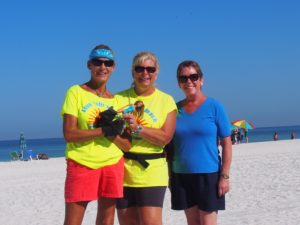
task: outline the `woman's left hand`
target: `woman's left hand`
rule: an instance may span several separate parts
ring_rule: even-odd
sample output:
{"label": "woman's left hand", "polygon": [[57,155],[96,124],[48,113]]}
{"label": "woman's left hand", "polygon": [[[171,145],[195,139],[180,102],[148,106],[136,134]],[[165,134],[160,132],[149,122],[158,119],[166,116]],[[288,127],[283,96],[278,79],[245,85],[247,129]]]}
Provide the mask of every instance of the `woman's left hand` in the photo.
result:
{"label": "woman's left hand", "polygon": [[222,177],[220,177],[218,187],[218,193],[220,197],[225,195],[228,191],[229,193],[229,179],[225,179]]}

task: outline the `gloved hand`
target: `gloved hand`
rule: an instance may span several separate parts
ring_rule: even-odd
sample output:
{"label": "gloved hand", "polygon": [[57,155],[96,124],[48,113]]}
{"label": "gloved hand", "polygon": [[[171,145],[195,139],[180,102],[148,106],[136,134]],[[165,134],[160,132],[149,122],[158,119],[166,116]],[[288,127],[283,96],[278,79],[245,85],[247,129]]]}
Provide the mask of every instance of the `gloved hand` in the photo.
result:
{"label": "gloved hand", "polygon": [[100,113],[101,118],[106,119],[104,120],[112,121],[117,114],[117,111],[114,110],[113,107],[111,107],[106,110]]}
{"label": "gloved hand", "polygon": [[103,126],[102,129],[104,133],[104,136],[111,136],[122,135],[124,131],[126,126],[125,125],[125,121],[122,119],[117,119],[113,121],[108,125]]}
{"label": "gloved hand", "polygon": [[109,125],[117,114],[117,112],[112,108],[114,107],[112,107],[108,108],[108,109],[104,111],[99,114],[100,115],[100,119],[98,121],[96,125],[96,127],[101,127]]}

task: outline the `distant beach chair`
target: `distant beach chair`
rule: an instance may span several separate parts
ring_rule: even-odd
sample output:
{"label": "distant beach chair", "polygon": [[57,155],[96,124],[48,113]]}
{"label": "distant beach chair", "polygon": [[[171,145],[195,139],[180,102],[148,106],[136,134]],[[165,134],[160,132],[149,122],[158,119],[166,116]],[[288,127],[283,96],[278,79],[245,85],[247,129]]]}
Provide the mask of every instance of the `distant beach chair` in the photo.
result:
{"label": "distant beach chair", "polygon": [[20,160],[20,156],[18,152],[17,151],[14,151],[10,152],[11,159],[14,161],[19,160]]}
{"label": "distant beach chair", "polygon": [[38,160],[39,159],[37,154],[31,149],[27,149],[29,150],[26,150],[26,153],[29,161],[30,160],[37,159]]}

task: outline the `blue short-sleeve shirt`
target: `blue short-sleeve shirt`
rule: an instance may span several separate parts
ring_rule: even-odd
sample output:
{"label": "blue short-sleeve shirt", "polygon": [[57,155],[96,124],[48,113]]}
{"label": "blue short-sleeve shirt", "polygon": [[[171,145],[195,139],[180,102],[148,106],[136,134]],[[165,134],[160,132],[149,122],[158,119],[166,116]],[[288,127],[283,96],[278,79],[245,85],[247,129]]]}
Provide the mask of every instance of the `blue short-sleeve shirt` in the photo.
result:
{"label": "blue short-sleeve shirt", "polygon": [[174,147],[174,157],[172,163],[172,171],[178,173],[210,173],[219,171],[220,167],[220,160],[217,142],[218,137],[222,138],[230,136],[230,125],[227,114],[225,112],[224,108],[221,103],[212,98],[208,98],[192,113],[187,113],[183,108],[179,108],[177,117],[175,134],[173,139]]}

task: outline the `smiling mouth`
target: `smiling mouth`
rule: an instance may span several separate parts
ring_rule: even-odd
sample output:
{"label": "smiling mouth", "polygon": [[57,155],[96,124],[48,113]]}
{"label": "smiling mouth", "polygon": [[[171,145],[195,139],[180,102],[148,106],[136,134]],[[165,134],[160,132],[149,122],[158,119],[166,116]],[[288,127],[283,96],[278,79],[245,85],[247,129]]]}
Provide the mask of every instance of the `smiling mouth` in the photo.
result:
{"label": "smiling mouth", "polygon": [[96,72],[96,75],[99,76],[105,76],[107,74],[103,72]]}
{"label": "smiling mouth", "polygon": [[185,86],[184,88],[189,90],[190,89],[194,89],[196,87],[194,86]]}
{"label": "smiling mouth", "polygon": [[149,81],[151,79],[149,78],[141,78],[138,80],[145,81]]}

